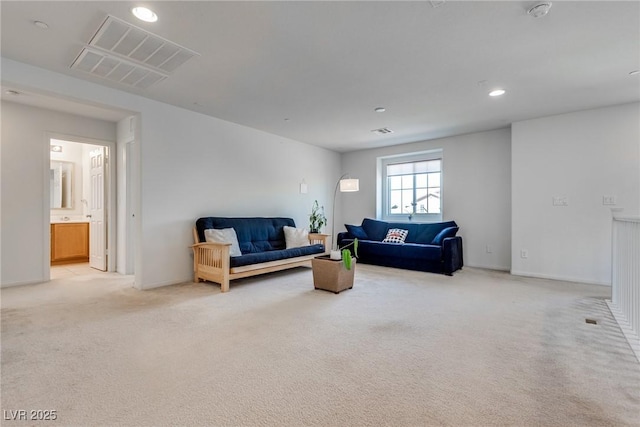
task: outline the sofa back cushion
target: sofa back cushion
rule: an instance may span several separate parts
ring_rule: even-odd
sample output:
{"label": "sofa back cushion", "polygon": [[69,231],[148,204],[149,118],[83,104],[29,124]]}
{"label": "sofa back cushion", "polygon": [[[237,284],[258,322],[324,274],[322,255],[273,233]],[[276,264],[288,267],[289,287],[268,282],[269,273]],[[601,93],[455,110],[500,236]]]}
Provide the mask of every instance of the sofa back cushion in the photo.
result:
{"label": "sofa back cushion", "polygon": [[276,217],[272,218],[255,217],[241,218],[217,217],[203,217],[196,220],[196,228],[200,242],[205,242],[204,230],[212,228],[217,229],[234,228],[237,236],[240,249],[243,254],[263,252],[268,251],[286,249],[284,233],[284,226],[295,227],[295,223],[293,219],[289,218],[280,218]]}
{"label": "sofa back cushion", "polygon": [[445,222],[433,223],[425,224],[421,224],[425,226],[415,240],[415,243],[426,244],[435,244],[433,242],[437,235],[443,230],[447,228],[453,227],[457,227],[456,221],[449,221]]}
{"label": "sofa back cushion", "polygon": [[355,238],[362,240],[371,240],[367,234],[362,226],[353,225],[347,224],[345,224],[345,228],[346,228],[349,234]]}
{"label": "sofa back cushion", "polygon": [[369,240],[382,241],[386,236],[389,229],[396,228],[403,229],[408,231],[405,241],[407,243],[432,244],[433,239],[437,236],[439,232],[446,228],[458,226],[455,221],[451,221],[434,223],[411,223],[389,222],[366,218],[362,221],[362,227],[369,239]]}
{"label": "sofa back cushion", "polygon": [[458,227],[447,227],[440,231],[431,242],[434,245],[442,245],[445,238],[452,237],[454,237],[459,229]]}
{"label": "sofa back cushion", "polygon": [[361,225],[369,240],[378,241],[382,241],[386,236],[387,232],[389,228],[389,223],[382,221],[372,219],[368,218],[364,218]]}

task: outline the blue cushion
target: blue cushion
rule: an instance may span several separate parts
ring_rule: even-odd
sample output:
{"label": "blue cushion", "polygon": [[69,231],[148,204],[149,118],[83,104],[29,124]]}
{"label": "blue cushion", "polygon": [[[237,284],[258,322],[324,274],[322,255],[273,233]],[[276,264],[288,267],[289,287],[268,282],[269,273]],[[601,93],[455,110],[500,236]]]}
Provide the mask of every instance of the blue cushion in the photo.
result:
{"label": "blue cushion", "polygon": [[420,233],[415,240],[415,243],[428,244],[432,244],[433,240],[437,236],[439,232],[446,228],[453,227],[457,227],[456,221],[448,221],[446,222],[432,223],[428,223],[422,224],[422,229]]}
{"label": "blue cushion", "polygon": [[278,260],[291,258],[308,255],[324,253],[324,247],[321,243],[315,245],[286,249],[269,251],[256,253],[251,253],[237,257],[230,257],[230,267],[237,267]]}
{"label": "blue cushion", "polygon": [[442,246],[407,243],[401,245],[385,243],[374,241],[359,241],[359,258],[365,261],[369,258],[380,258],[384,257],[389,259],[396,258],[426,260],[434,260],[439,261],[442,256]]}
{"label": "blue cushion", "polygon": [[442,245],[444,239],[448,237],[454,237],[459,229],[458,227],[447,227],[438,233],[434,238],[431,243],[434,245]]}
{"label": "blue cushion", "polygon": [[369,239],[375,241],[382,241],[386,236],[389,225],[387,222],[375,220],[369,218],[365,218],[362,222],[362,227]]}
{"label": "blue cushion", "polygon": [[367,239],[374,241],[382,241],[386,236],[388,229],[393,228],[399,228],[409,230],[405,243],[412,243],[431,244],[433,240],[439,232],[448,227],[457,227],[456,221],[451,221],[434,223],[398,222],[389,222],[365,218],[362,223],[362,227],[367,236]]}
{"label": "blue cushion", "polygon": [[345,226],[347,230],[354,238],[361,239],[368,239],[368,236],[364,230],[362,226],[360,226],[345,224]]}
{"label": "blue cushion", "polygon": [[429,226],[429,224],[420,223],[404,222],[388,222],[388,229],[396,228],[405,230],[409,231],[405,239],[405,243],[416,243],[416,239],[422,231],[425,226]]}
{"label": "blue cushion", "polygon": [[214,217],[206,217],[200,218],[196,221],[196,227],[200,241],[205,242],[204,233],[205,229],[215,228],[219,229],[226,228],[235,228],[240,248],[242,255],[267,251],[286,249],[283,227],[286,226],[296,227],[293,219],[289,218],[264,218],[260,217],[240,218]]}

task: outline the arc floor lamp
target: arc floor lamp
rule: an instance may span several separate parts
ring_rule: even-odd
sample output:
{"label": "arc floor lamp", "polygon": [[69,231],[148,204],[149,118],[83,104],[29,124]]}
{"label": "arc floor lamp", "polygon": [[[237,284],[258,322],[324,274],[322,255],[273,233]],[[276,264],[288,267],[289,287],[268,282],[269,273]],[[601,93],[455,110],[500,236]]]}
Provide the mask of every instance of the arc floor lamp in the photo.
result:
{"label": "arc floor lamp", "polygon": [[334,194],[332,216],[332,247],[336,250],[338,249],[337,244],[337,239],[335,235],[335,213],[336,201],[338,190],[341,192],[355,192],[359,191],[359,179],[350,178],[348,173],[341,176],[336,184]]}

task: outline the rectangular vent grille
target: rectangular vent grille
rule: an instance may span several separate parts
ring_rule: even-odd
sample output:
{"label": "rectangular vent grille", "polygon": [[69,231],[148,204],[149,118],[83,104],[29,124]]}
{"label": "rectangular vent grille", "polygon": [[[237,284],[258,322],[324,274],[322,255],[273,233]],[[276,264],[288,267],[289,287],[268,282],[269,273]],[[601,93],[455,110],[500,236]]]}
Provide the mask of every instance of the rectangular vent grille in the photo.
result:
{"label": "rectangular vent grille", "polygon": [[371,131],[371,132],[379,134],[386,134],[393,133],[394,131],[390,129],[385,127],[385,128],[376,129]]}
{"label": "rectangular vent grille", "polygon": [[76,59],[71,67],[114,81],[144,89],[165,79],[180,66],[193,57],[200,54],[148,32],[119,19],[109,15],[88,44]]}
{"label": "rectangular vent grille", "polygon": [[131,86],[146,89],[168,77],[166,74],[162,74],[150,69],[106,54],[100,51],[88,48],[84,48],[71,67],[110,80]]}

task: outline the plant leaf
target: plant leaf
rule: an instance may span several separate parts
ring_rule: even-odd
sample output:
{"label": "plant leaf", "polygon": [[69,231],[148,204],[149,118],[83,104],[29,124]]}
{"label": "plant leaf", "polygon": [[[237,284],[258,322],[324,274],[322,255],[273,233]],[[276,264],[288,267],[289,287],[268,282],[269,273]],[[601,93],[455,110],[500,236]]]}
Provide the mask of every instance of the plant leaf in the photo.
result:
{"label": "plant leaf", "polygon": [[347,270],[351,270],[352,263],[351,252],[347,249],[343,249],[342,252],[342,260],[344,265]]}

